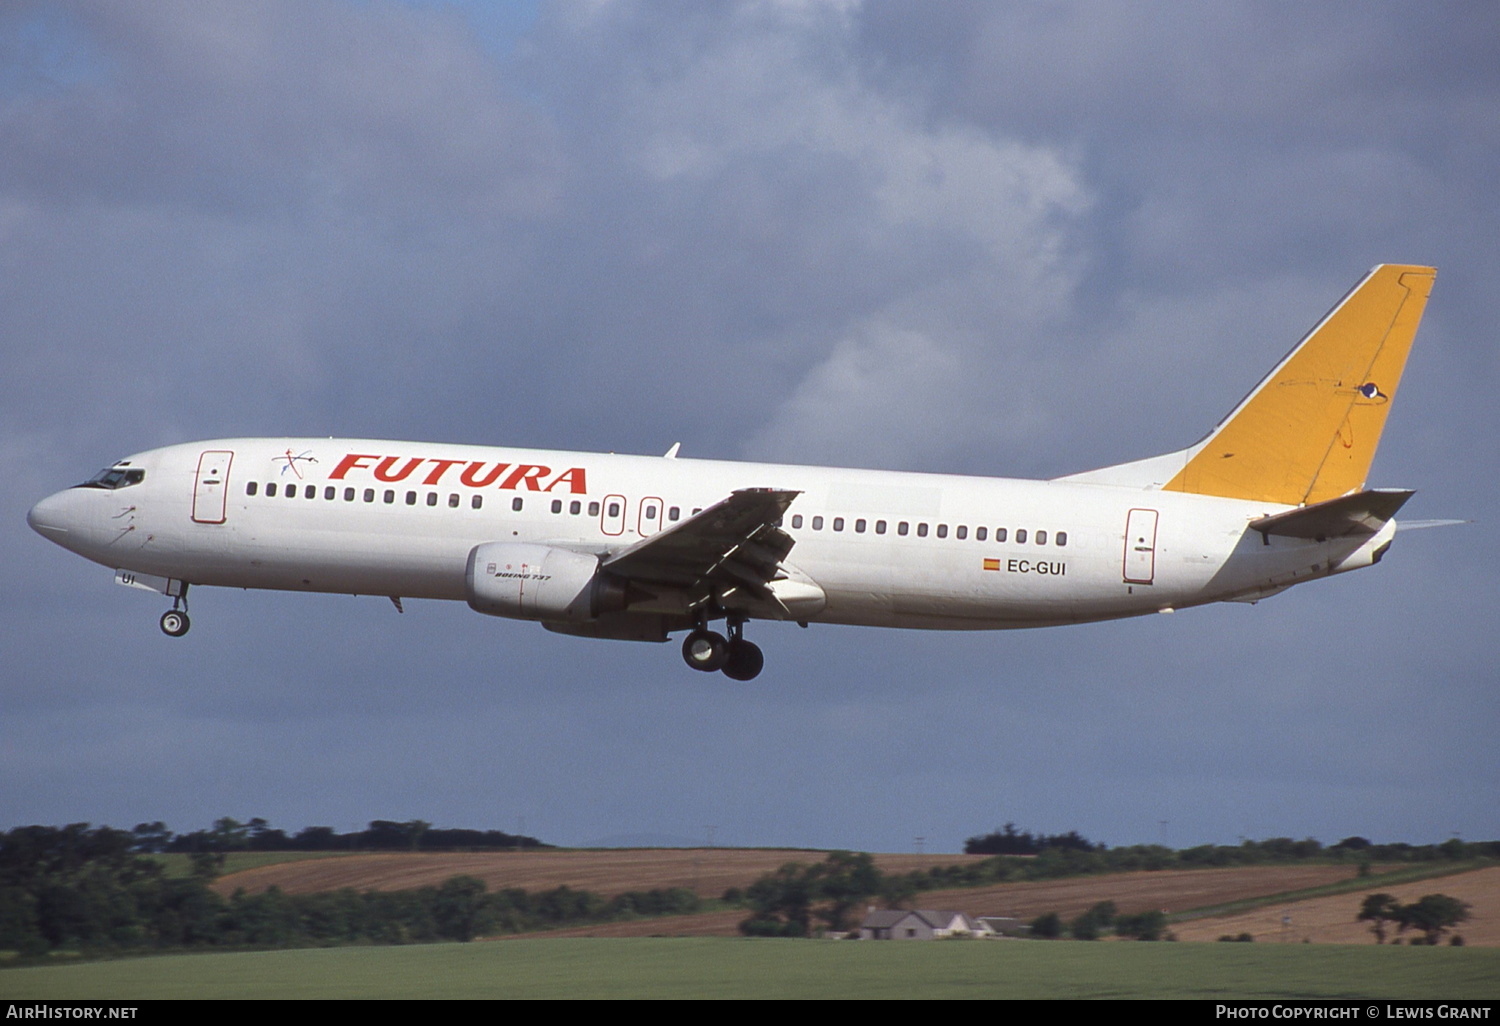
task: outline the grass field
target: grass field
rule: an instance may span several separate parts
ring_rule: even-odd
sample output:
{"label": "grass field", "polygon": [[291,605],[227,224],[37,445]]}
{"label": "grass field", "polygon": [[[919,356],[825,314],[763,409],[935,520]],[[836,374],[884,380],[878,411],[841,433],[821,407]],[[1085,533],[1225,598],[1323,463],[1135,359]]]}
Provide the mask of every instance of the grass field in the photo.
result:
{"label": "grass field", "polygon": [[0,999],[325,998],[889,998],[1500,999],[1500,949],[1307,945],[1087,943],[981,941],[898,944],[815,941],[694,938],[688,939],[563,939],[382,948],[349,948],[168,956],[50,967],[0,970]]}

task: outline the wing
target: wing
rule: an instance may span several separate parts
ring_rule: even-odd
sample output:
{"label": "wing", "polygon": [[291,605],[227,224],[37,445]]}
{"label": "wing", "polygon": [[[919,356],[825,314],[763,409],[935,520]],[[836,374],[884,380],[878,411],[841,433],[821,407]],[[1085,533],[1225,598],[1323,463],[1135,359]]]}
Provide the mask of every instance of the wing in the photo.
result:
{"label": "wing", "polygon": [[699,513],[602,561],[602,571],[645,586],[656,585],[709,594],[739,587],[760,599],[781,605],[767,585],[779,576],[779,565],[795,544],[793,539],[777,525],[799,491],[759,488],[735,490],[729,497]]}

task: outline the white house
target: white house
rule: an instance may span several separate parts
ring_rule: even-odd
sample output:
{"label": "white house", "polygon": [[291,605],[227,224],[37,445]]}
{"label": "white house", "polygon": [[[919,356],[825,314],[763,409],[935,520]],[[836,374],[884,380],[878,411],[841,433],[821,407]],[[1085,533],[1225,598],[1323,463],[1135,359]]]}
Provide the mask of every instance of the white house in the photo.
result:
{"label": "white house", "polygon": [[945,910],[871,910],[861,924],[860,940],[928,940],[954,936],[989,936],[992,932],[988,926],[962,912]]}

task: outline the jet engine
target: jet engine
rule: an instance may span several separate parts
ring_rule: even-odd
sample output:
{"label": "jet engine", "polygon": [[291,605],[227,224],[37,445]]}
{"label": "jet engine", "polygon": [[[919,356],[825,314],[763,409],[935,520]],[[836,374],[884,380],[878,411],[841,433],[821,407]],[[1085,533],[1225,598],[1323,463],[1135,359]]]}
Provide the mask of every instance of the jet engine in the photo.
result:
{"label": "jet engine", "polygon": [[623,611],[628,603],[626,582],[599,572],[599,560],[595,555],[539,544],[492,542],[476,546],[469,554],[466,570],[466,596],[471,609],[489,615],[554,622],[587,622],[605,614]]}

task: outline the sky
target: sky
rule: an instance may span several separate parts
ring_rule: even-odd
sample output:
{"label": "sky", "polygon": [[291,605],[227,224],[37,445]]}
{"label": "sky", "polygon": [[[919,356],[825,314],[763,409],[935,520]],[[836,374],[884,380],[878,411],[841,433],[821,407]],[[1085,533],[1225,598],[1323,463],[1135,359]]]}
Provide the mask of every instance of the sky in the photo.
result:
{"label": "sky", "polygon": [[[376,818],[524,832],[554,844],[674,843],[948,852],[999,826],[1177,847],[1281,836],[1427,843],[1500,838],[1500,687],[1496,619],[1500,254],[1500,7],[1486,3],[798,2],[409,3],[343,0],[11,2],[0,5],[0,481],[0,825],[161,822],[186,833],[223,816],[351,831]],[[1370,483],[1419,489],[1404,515],[1475,522],[1401,534],[1380,566],[1303,586],[1269,600],[1075,628],[967,634],[751,624],[768,669],[750,684],[689,671],[671,646],[572,639],[447,603],[330,596],[194,590],[192,634],[174,641],[156,629],[164,604],[28,530],[29,505],[130,453],[177,442],[242,435],[348,436],[647,453],[681,442],[686,456],[1046,478],[1179,449],[1201,437],[1369,267],[1382,262],[1435,264],[1440,272]]]}

